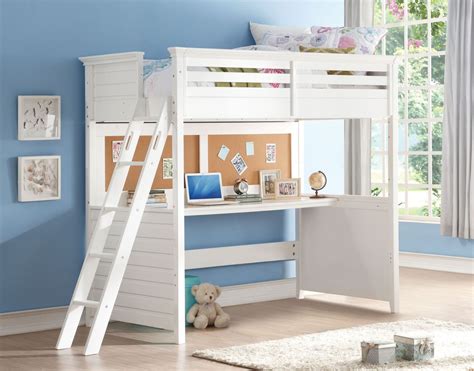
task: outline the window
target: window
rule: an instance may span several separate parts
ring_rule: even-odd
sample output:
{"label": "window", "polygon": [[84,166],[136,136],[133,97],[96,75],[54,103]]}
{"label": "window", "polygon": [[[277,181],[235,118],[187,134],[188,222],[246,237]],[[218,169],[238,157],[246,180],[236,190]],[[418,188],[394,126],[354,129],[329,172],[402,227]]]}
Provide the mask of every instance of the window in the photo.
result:
{"label": "window", "polygon": [[[396,55],[401,57],[398,76],[399,84],[399,170],[399,212],[402,219],[438,219],[441,212],[441,166],[444,68],[446,41],[446,20],[448,0],[375,0],[375,25],[387,28],[389,32],[377,49],[377,54]],[[383,122],[373,122],[372,128],[371,177],[373,195],[387,196],[387,148],[387,124]]]}

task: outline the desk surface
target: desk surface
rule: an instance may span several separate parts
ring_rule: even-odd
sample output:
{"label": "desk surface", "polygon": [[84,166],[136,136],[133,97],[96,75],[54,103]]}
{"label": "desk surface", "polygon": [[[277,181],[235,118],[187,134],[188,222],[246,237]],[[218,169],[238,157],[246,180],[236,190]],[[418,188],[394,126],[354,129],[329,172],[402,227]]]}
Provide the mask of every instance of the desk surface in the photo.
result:
{"label": "desk surface", "polygon": [[[206,206],[188,205],[185,206],[185,216],[215,215],[224,214],[246,213],[257,212],[271,211],[291,209],[296,209],[322,207],[334,205],[338,199],[335,197],[328,197],[317,199],[312,199],[308,197],[297,197],[299,198],[279,199],[265,200],[258,203],[239,203],[223,205]],[[161,208],[148,205],[145,210],[148,213],[152,213],[169,214],[173,213],[173,208]],[[119,212],[124,213],[129,212],[129,207],[120,208]],[[91,206],[89,210],[100,210],[102,206]]]}
{"label": "desk surface", "polygon": [[330,206],[333,205],[338,199],[331,197],[316,199],[312,199],[308,197],[300,197],[298,198],[265,200],[259,203],[238,203],[229,205],[209,206],[186,205],[185,212],[185,216],[213,215],[255,212],[269,211],[291,209],[295,209]]}

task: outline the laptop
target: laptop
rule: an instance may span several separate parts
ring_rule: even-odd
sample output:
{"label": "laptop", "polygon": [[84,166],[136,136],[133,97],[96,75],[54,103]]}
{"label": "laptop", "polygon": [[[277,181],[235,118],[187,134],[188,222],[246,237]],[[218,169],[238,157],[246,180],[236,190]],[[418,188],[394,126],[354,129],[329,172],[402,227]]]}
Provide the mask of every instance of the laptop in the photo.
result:
{"label": "laptop", "polygon": [[221,205],[236,204],[236,201],[225,201],[222,190],[222,181],[220,173],[189,173],[185,175],[187,196],[188,204],[192,205],[207,206]]}

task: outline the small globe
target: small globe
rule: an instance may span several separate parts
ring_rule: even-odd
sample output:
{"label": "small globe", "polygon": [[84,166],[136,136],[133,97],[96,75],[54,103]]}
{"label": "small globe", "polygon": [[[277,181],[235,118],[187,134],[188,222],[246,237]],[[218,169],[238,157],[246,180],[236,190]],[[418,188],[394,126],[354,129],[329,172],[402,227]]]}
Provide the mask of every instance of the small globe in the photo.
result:
{"label": "small globe", "polygon": [[322,196],[318,196],[318,191],[319,191],[325,187],[327,183],[327,179],[325,175],[322,171],[318,171],[313,173],[309,176],[309,182],[310,186],[315,192],[316,193],[314,197],[320,197]]}

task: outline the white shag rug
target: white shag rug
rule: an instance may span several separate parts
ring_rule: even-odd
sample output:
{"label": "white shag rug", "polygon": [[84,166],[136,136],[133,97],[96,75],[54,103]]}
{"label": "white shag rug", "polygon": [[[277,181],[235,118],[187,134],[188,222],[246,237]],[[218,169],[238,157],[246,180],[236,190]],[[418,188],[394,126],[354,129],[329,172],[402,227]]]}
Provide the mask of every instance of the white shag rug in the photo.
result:
{"label": "white shag rug", "polygon": [[[251,369],[272,370],[387,370],[467,370],[474,369],[474,326],[464,324],[426,319],[418,319],[405,321],[381,323],[345,329],[336,330],[240,346],[235,346],[226,348],[201,350],[194,352],[193,356],[232,365]],[[426,334],[434,338],[435,356],[433,360],[421,362],[411,362],[405,361],[379,366],[369,365],[361,363],[360,341],[382,340],[393,341],[393,334],[407,334],[411,333]]]}

